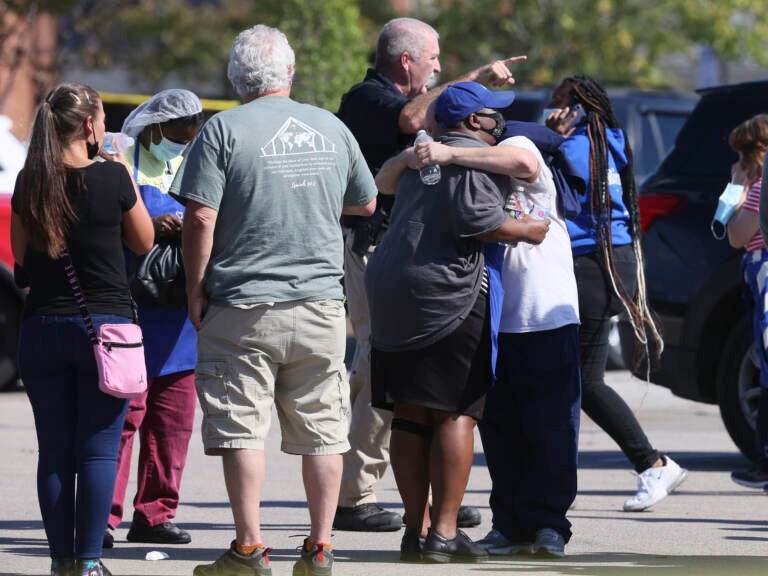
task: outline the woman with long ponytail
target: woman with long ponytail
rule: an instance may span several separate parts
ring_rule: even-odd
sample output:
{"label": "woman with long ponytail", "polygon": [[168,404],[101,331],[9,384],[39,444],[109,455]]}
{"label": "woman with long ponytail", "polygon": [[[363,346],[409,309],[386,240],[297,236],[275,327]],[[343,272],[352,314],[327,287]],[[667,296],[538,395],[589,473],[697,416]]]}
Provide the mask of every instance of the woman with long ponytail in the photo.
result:
{"label": "woman with long ponytail", "polygon": [[69,83],[59,85],[48,93],[37,111],[25,165],[18,176],[12,200],[11,237],[13,256],[29,289],[19,339],[19,371],[33,410],[39,449],[37,476],[38,499],[50,550],[52,576],[102,576],[108,573],[99,559],[113,492],[118,450],[127,401],[100,392],[94,354],[79,306],[65,271],[65,264],[72,264],[95,329],[104,323],[130,323],[133,315],[124,262],[123,244],[137,254],[149,251],[155,238],[152,223],[123,162],[94,162],[104,133],[104,111],[98,93],[88,86]]}
{"label": "woman with long ponytail", "polygon": [[[565,78],[554,92],[550,106],[562,109],[547,118],[547,126],[568,137],[562,147],[586,184],[586,193],[580,198],[581,213],[566,222],[570,236],[579,296],[581,369],[582,373],[582,410],[614,439],[635,468],[638,475],[638,492],[624,503],[624,511],[643,511],[663,499],[687,477],[687,471],[651,445],[632,411],[618,393],[605,383],[610,318],[624,311],[632,326],[638,349],[643,351],[646,359],[663,351],[663,340],[647,302],[639,211],[631,149],[605,90],[594,78],[584,75]],[[577,106],[583,110],[583,116],[577,120]]]}

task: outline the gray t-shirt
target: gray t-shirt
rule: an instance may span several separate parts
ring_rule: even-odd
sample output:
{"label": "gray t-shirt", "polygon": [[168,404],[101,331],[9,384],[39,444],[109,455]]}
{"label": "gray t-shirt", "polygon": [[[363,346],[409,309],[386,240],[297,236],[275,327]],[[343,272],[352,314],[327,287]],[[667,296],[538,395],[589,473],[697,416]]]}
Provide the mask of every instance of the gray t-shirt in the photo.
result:
{"label": "gray t-shirt", "polygon": [[[369,303],[373,346],[384,351],[397,351],[423,348],[449,335],[466,319],[476,300],[480,287],[483,265],[483,243],[472,237],[499,228],[509,218],[503,209],[505,188],[510,180],[506,177],[453,165],[442,166],[442,180],[435,186],[423,186],[416,171],[407,170],[400,182],[389,228],[382,242],[371,256],[366,269],[365,282]],[[441,141],[450,146],[488,146],[483,141],[457,133],[450,133]]]}
{"label": "gray t-shirt", "polygon": [[183,173],[175,179],[171,192],[183,200],[192,200],[218,211],[211,257],[204,284],[211,301],[220,305],[246,305],[258,303],[342,298],[343,244],[340,220],[343,206],[367,204],[377,196],[376,185],[355,139],[341,121],[330,112],[280,96],[268,96],[217,114],[208,121],[192,146],[183,166]]}

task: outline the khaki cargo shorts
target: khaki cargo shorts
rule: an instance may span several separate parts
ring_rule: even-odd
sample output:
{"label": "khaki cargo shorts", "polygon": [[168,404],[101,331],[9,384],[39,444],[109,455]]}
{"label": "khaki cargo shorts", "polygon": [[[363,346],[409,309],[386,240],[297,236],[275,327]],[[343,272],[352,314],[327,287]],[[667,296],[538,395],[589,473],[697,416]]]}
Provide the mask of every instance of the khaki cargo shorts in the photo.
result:
{"label": "khaki cargo shorts", "polygon": [[220,454],[223,449],[262,449],[271,424],[272,406],[276,406],[282,434],[281,449],[286,453],[302,455],[339,454],[348,451],[349,389],[345,373],[346,320],[343,302],[338,300],[323,300],[260,304],[247,308],[211,305],[207,311],[198,334],[198,363],[196,369],[196,388],[203,413],[202,436],[206,454]]}

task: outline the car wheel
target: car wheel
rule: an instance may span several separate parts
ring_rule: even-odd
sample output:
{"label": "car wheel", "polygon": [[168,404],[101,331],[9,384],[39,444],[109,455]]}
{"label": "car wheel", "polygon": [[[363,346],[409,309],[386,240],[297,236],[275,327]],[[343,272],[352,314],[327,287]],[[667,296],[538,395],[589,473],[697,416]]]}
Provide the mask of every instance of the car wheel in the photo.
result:
{"label": "car wheel", "polygon": [[718,402],[722,419],[731,438],[742,453],[753,461],[757,458],[755,428],[760,391],[760,368],[755,346],[745,318],[738,322],[729,335],[723,350],[722,360],[719,364],[716,383]]}
{"label": "car wheel", "polygon": [[16,358],[18,334],[20,317],[20,306],[17,298],[6,290],[0,288],[0,389],[17,386],[17,369]]}

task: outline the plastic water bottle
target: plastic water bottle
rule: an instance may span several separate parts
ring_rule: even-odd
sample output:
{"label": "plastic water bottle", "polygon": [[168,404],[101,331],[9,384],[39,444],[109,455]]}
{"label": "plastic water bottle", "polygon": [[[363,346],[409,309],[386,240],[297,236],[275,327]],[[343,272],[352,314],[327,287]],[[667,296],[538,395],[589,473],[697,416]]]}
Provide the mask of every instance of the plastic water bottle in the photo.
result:
{"label": "plastic water bottle", "polygon": [[[427,185],[435,185],[441,180],[441,170],[439,165],[428,165],[421,168],[419,171],[420,178],[423,183]],[[423,142],[432,142],[435,140],[423,129],[418,131],[413,145],[417,145]]]}
{"label": "plastic water bottle", "polygon": [[105,132],[102,144],[102,149],[109,154],[115,154],[124,152],[134,144],[134,138],[127,135],[121,132],[115,133],[109,132]]}

